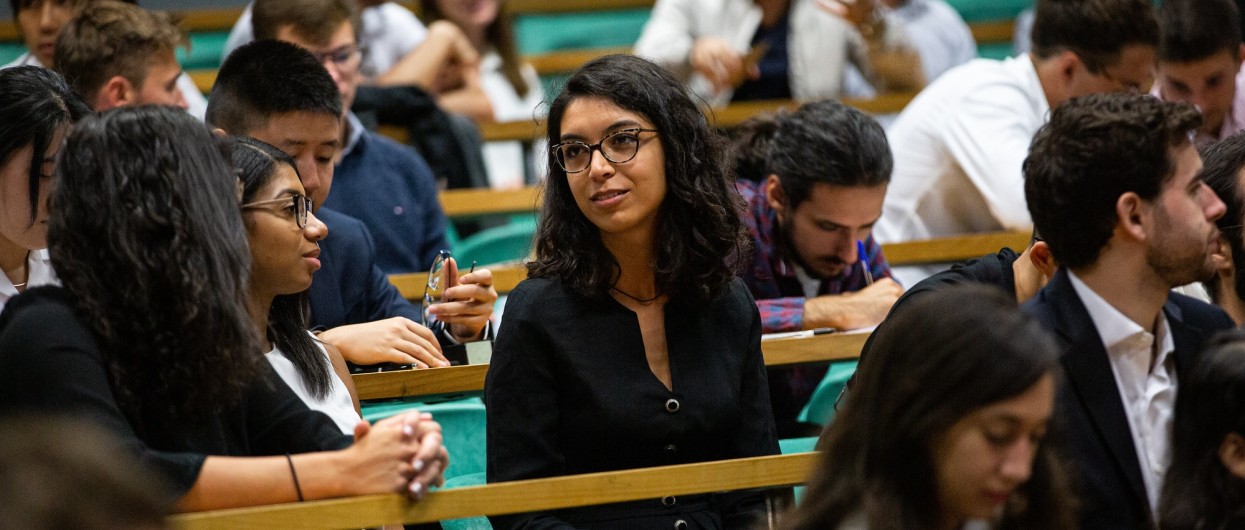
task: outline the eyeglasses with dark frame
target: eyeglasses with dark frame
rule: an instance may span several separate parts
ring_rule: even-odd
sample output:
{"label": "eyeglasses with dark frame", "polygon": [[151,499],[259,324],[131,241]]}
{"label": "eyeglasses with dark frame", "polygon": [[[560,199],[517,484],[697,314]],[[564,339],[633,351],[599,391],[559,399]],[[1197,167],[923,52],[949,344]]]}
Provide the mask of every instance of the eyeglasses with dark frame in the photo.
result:
{"label": "eyeglasses with dark frame", "polygon": [[348,44],[325,52],[312,52],[312,54],[318,62],[323,64],[327,59],[337,65],[345,65],[357,57],[361,56],[360,50],[356,45]]}
{"label": "eyeglasses with dark frame", "polygon": [[615,163],[622,163],[629,162],[637,155],[639,147],[639,133],[646,132],[660,132],[654,129],[638,128],[628,128],[608,134],[595,144],[590,144],[580,141],[567,141],[553,145],[550,149],[552,155],[560,167],[568,173],[577,173],[586,170],[591,164],[593,150],[599,150],[608,162]]}
{"label": "eyeglasses with dark frame", "polygon": [[258,209],[265,209],[266,206],[284,204],[293,209],[297,226],[301,229],[306,227],[309,213],[312,208],[312,202],[310,198],[301,194],[294,194],[290,196],[274,199],[255,202],[241,205],[241,209],[245,210]]}

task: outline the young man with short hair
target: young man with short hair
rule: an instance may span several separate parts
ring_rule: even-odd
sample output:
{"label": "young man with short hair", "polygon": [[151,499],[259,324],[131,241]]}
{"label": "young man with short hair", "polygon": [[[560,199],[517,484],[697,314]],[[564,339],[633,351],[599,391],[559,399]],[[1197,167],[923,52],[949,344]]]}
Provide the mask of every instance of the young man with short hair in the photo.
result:
{"label": "young man with short hair", "polygon": [[[1030,230],[1033,225],[1024,201],[1021,164],[1034,133],[1046,120],[1050,109],[1072,97],[1099,92],[1144,90],[1151,83],[1155,47],[1160,36],[1149,0],[1037,0],[1032,52],[1001,61],[977,60],[945,73],[908,104],[887,132],[894,151],[895,171],[876,233],[879,242],[896,242],[1002,230]],[[895,271],[902,283],[913,284],[940,269],[936,267],[911,267]]]}
{"label": "young man with short hair", "polygon": [[1245,50],[1238,21],[1238,10],[1231,0],[1164,0],[1158,10],[1161,38],[1158,50],[1158,75],[1152,93],[1167,101],[1182,101],[1195,105],[1202,114],[1203,123],[1196,133],[1195,145],[1204,147],[1245,129],[1245,72],[1242,68]]}
{"label": "young man with short hair", "polygon": [[376,238],[376,264],[387,274],[426,271],[440,250],[449,248],[445,235],[447,220],[440,206],[435,179],[425,160],[412,149],[364,128],[357,116],[349,111],[362,77],[359,69],[361,57],[354,24],[357,19],[351,0],[258,0],[252,5],[256,39],[277,39],[297,45],[312,52],[328,71],[337,85],[345,111],[339,134],[343,148],[336,168],[337,192],[321,199],[326,206],[362,221]]}
{"label": "young man with short hair", "polygon": [[60,32],[56,42],[54,57],[55,68],[94,110],[103,111],[119,106],[153,104],[177,106],[184,109],[189,107],[177,81],[184,74],[175,56],[175,49],[188,43],[167,14],[147,11],[134,5],[118,1],[102,0],[87,5]]}
{"label": "young man with short hair", "polygon": [[[764,333],[821,328],[854,329],[878,324],[903,290],[892,278],[889,267],[870,231],[879,218],[891,170],[891,154],[883,130],[877,122],[861,112],[834,100],[805,104],[791,114],[780,118],[768,151],[766,176],[760,184],[742,180],[735,184],[748,207],[742,219],[752,239],[752,253],[739,272],[759,305]],[[792,423],[827,370],[824,366],[772,370],[770,380],[771,399],[781,434],[797,435]]]}
{"label": "young man with short hair", "polygon": [[1170,460],[1173,410],[1181,378],[1197,361],[1202,342],[1216,331],[1234,326],[1221,309],[1170,291],[1175,287],[1210,277],[1219,233],[1214,223],[1226,208],[1201,178],[1202,162],[1190,139],[1202,120],[1192,105],[1165,102],[1144,94],[1098,94],[1071,100],[1054,109],[1049,122],[1038,131],[1023,166],[1026,201],[1037,228],[1062,268],[1024,309],[1055,333],[1061,348],[1062,382],[1057,390],[1055,414],[1063,453],[1070,461],[1079,496],[1081,528],[1153,528],[1162,484]]}
{"label": "young man with short hair", "polygon": [[[27,65],[51,68],[55,67],[55,50],[59,34],[62,28],[71,21],[82,8],[92,5],[99,0],[10,0],[16,22],[21,36],[28,50],[16,59],[0,68]],[[191,78],[183,73],[177,79],[177,86],[186,102],[188,113],[201,119],[206,109],[206,101]],[[135,4],[133,0],[126,0],[126,3]]]}
{"label": "young man with short hair", "polygon": [[446,365],[438,343],[478,340],[485,335],[496,297],[490,271],[481,268],[458,279],[462,285],[445,290],[443,298],[454,301],[433,309],[439,321],[449,324],[447,332],[436,336],[422,324],[422,312],[402,297],[375,263],[375,250],[370,233],[361,221],[321,206],[333,183],[334,161],[341,146],[342,101],[337,87],[324,67],[308,51],[287,43],[265,39],[238,48],[221,67],[208,106],[208,123],[231,134],[250,136],[271,144],[293,157],[308,196],[312,199],[316,215],[329,229],[329,235],[320,243],[322,268],[316,274],[310,289],[311,325],[324,329],[319,338],[337,347],[346,359],[360,366],[388,362],[426,367]]}

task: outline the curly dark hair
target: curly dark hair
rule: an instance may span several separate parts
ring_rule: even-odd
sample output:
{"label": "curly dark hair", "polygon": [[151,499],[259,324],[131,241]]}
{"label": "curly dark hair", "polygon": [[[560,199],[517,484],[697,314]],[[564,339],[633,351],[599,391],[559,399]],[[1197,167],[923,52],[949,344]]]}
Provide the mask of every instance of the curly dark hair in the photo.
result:
{"label": "curly dark hair", "polygon": [[1154,8],[1149,0],[1037,0],[1035,7],[1034,23],[1031,35],[1033,53],[1040,58],[1048,58],[1068,50],[1075,52],[1091,73],[1100,74],[1107,67],[1117,63],[1124,48],[1131,45],[1159,46],[1160,34]]}
{"label": "curly dark hair", "polygon": [[168,107],[119,108],[83,119],[67,140],[56,169],[57,184],[50,199],[49,243],[52,262],[66,289],[73,294],[75,310],[95,333],[106,359],[112,386],[123,412],[133,420],[190,422],[208,417],[236,404],[257,373],[260,344],[246,305],[250,257],[237,199],[237,181],[218,143],[203,124],[179,109]]}
{"label": "curly dark hair", "polygon": [[61,128],[76,122],[92,111],[69,86],[59,74],[38,66],[20,66],[0,70],[0,166],[6,165],[16,152],[27,146],[32,146],[32,162],[26,172],[28,176],[28,194],[32,224],[37,217],[43,164],[35,162],[43,159],[44,154]]}
{"label": "curly dark hair", "polygon": [[[669,295],[671,299],[710,300],[725,289],[747,243],[740,219],[744,204],[734,188],[722,137],[713,130],[682,84],[666,70],[646,60],[631,55],[610,55],[591,61],[574,73],[550,107],[546,137],[553,143],[560,139],[563,115],[571,102],[583,98],[601,98],[650,120],[658,131],[665,157],[666,194],[658,214],[658,235],[654,271],[658,290]],[[541,214],[535,241],[536,259],[528,264],[529,277],[558,277],[576,293],[593,298],[605,298],[618,272],[618,261],[603,245],[599,231],[579,209],[570,190],[566,174],[550,153]]]}
{"label": "curly dark hair", "polygon": [[1220,446],[1231,432],[1245,436],[1245,364],[1239,361],[1245,353],[1245,332],[1238,329],[1221,332],[1211,340],[1189,374],[1182,374],[1176,402],[1172,439],[1172,459],[1163,486],[1158,516],[1160,527],[1166,530],[1187,530],[1239,528],[1245,517],[1245,481],[1226,469],[1219,456]]}
{"label": "curly dark hair", "polygon": [[[972,284],[948,287],[935,296],[917,298],[890,326],[877,330],[871,355],[860,364],[857,383],[849,400],[818,443],[822,460],[811,476],[803,502],[780,522],[785,530],[806,530],[840,527],[845,519],[863,510],[870,529],[936,528],[944,521],[937,493],[935,451],[938,443],[957,422],[980,408],[1023,394],[1045,376],[1058,374],[1059,351],[1052,336],[996,287]],[[1062,467],[1052,448],[1056,431],[1035,449],[1031,478],[1017,489],[1006,506],[1000,527],[1030,530],[1075,528],[1075,516]]]}
{"label": "curly dark hair", "polygon": [[[275,298],[269,311],[268,326],[266,332],[269,338],[290,361],[306,384],[313,397],[321,400],[331,389],[331,367],[328,360],[307,330],[310,315],[309,292],[305,290],[294,294],[280,295]],[[230,142],[231,160],[243,184],[242,205],[255,201],[255,194],[269,184],[280,165],[285,165],[298,174],[295,162],[291,157],[279,149],[267,143],[247,137],[231,137]],[[243,221],[248,227],[253,224],[251,214],[243,211]]]}
{"label": "curly dark hair", "polygon": [[1110,93],[1075,98],[1053,109],[1050,121],[1036,133],[1023,166],[1027,206],[1037,229],[1048,243],[1054,256],[1064,267],[1077,268],[1093,264],[1110,238],[1117,220],[1115,205],[1121,194],[1132,191],[1144,200],[1152,200],[1158,196],[1164,183],[1174,176],[1173,149],[1190,143],[1190,133],[1199,127],[1202,120],[1196,108],[1189,104],[1165,102],[1145,94]]}

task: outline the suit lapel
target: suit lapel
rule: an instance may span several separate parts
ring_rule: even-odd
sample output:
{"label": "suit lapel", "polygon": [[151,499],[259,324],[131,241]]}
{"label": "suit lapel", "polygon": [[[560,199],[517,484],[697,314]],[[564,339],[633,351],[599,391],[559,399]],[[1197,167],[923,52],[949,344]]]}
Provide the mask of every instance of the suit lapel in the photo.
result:
{"label": "suit lapel", "polygon": [[1184,321],[1181,308],[1169,297],[1163,309],[1168,320],[1169,330],[1173,339],[1177,382],[1180,375],[1185,373],[1192,368],[1195,353],[1199,351],[1206,334],[1202,329],[1195,327]]}
{"label": "suit lapel", "polygon": [[1087,413],[1103,445],[1107,447],[1113,458],[1116,467],[1124,476],[1135,494],[1148,506],[1148,500],[1130,427],[1107,352],[1089,314],[1077,295],[1066,272],[1061,270],[1046,288],[1047,299],[1053,306],[1057,331],[1066,342],[1061,360],[1063,364],[1072,393]]}

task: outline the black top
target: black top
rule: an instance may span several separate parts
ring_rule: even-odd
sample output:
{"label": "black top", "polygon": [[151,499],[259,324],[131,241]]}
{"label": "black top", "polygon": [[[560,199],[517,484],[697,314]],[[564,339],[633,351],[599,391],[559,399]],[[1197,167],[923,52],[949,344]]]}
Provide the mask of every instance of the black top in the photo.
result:
{"label": "black top", "polygon": [[320,242],[322,268],[316,273],[309,292],[313,326],[325,329],[346,325],[365,323],[400,316],[422,324],[422,311],[406,300],[375,263],[375,246],[371,234],[361,221],[328,208],[321,208],[314,213],[329,229],[329,236]]}
{"label": "black top", "polygon": [[[1004,291],[1010,299],[1015,299],[1015,283],[1013,265],[1020,255],[1005,246],[996,254],[990,254],[954,265],[949,269],[937,273],[917,283],[900,297],[892,307],[887,316],[867,340],[862,349],[860,357],[861,363],[869,353],[878,331],[883,330],[892,319],[910,305],[910,300],[925,294],[939,291],[955,285],[974,284],[993,285]],[[854,386],[855,373],[847,384],[849,389]]]}
{"label": "black top", "polygon": [[[612,299],[590,300],[570,292],[557,278],[526,279],[509,295],[503,327],[499,332],[485,386],[488,409],[488,480],[493,482],[777,454],[778,449],[760,346],[761,323],[755,302],[740,279],[715,301],[693,305],[669,302],[664,311],[673,392],[666,389],[649,367],[636,314]],[[562,528],[593,522],[592,529],[641,528],[672,528],[680,518],[693,528],[744,528],[762,504],[760,495],[735,494],[679,499],[669,508],[657,500],[546,513],[491,518],[496,529]]]}
{"label": "black top", "polygon": [[102,351],[92,332],[73,311],[70,294],[61,287],[38,287],[12,299],[0,317],[0,415],[19,412],[71,414],[95,420],[116,435],[146,463],[166,475],[178,498],[193,486],[207,455],[254,456],[309,452],[344,448],[352,443],[326,415],[311,410],[286,386],[266,362],[260,360],[261,374],[235,408],[205,421],[169,423],[127,418],[115,400],[105,359],[108,353]]}

